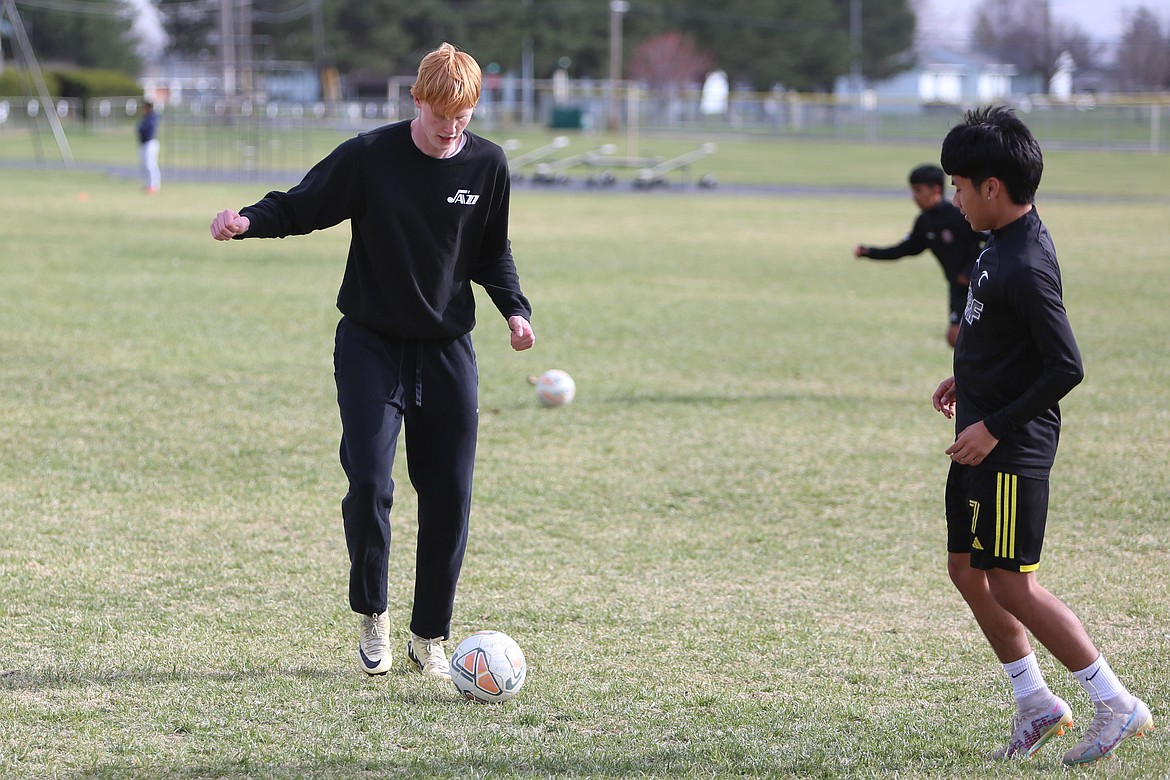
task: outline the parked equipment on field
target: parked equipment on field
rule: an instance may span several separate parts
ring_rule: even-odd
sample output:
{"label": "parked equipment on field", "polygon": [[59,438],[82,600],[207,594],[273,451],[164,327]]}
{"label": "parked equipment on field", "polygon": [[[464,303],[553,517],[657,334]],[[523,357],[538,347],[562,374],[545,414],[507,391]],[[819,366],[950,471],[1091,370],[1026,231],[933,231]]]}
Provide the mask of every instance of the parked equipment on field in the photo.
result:
{"label": "parked equipment on field", "polygon": [[535,167],[532,178],[533,183],[550,184],[563,184],[569,180],[566,171],[579,166],[599,166],[606,165],[609,158],[617,149],[613,144],[606,144],[593,151],[567,157],[547,163],[538,163]]}
{"label": "parked equipment on field", "polygon": [[619,168],[628,169],[641,169],[658,165],[663,161],[661,157],[611,156],[599,156],[586,161],[587,165],[605,167],[600,173],[589,175],[586,179],[586,185],[590,187],[603,187],[612,186],[617,183],[617,178],[611,169]]}
{"label": "parked equipment on field", "polygon": [[[716,151],[716,145],[712,143],[705,143],[699,148],[652,166],[640,169],[634,181],[634,187],[649,188],[667,185],[666,175],[672,172],[689,168],[691,164],[712,154]],[[699,187],[710,188],[715,187],[715,178],[709,175],[705,175],[698,180]]]}
{"label": "parked equipment on field", "polygon": [[509,174],[515,181],[524,178],[521,169],[525,166],[546,158],[569,145],[570,139],[566,136],[555,136],[550,143],[525,153],[509,159]]}

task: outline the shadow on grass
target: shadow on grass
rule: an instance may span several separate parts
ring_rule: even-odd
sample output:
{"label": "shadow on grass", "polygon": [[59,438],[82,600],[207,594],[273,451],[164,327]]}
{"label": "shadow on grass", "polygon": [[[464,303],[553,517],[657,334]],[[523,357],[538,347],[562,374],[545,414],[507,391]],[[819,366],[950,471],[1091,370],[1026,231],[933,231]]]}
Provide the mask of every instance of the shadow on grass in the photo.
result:
{"label": "shadow on grass", "polygon": [[[373,761],[356,764],[325,760],[318,764],[290,766],[260,765],[246,761],[192,767],[126,767],[111,765],[56,776],[85,780],[109,780],[127,778],[171,778],[175,780],[207,780],[223,778],[245,778],[253,780],[367,780],[400,777],[408,778],[579,777],[610,778],[749,777],[791,778],[848,778],[851,772],[823,756],[795,756],[778,754],[768,757],[727,754],[700,758],[682,748],[661,747],[635,755],[595,753],[588,758],[559,751],[527,756],[519,761],[513,757],[486,755],[464,760],[406,756],[399,762]],[[867,772],[865,776],[885,776],[885,771]],[[896,770],[890,769],[890,776],[896,776]]]}
{"label": "shadow on grass", "polygon": [[[701,392],[691,393],[633,393],[626,395],[603,395],[572,403],[571,408],[624,408],[638,406],[689,406],[718,407],[808,403],[814,401],[833,405],[886,404],[893,406],[902,406],[907,399],[889,394],[845,394],[828,390],[824,391],[808,390],[799,392],[746,394]],[[531,409],[537,402],[525,399],[507,403],[494,403],[481,411],[493,413]],[[552,407],[547,410],[553,413],[564,407]],[[926,400],[928,405],[929,397],[927,393]]]}
{"label": "shadow on grass", "polygon": [[[0,670],[0,691],[39,690],[62,689],[95,685],[133,684],[154,685],[194,682],[229,684],[237,682],[253,683],[266,680],[335,681],[345,676],[360,681],[365,680],[357,669],[352,673],[336,668],[300,667],[291,669],[271,668],[264,669],[220,670],[176,669],[169,671],[155,669],[133,670],[73,671],[61,668],[26,670]],[[390,677],[418,677],[415,673],[404,667],[390,671]],[[419,701],[429,700],[420,696]]]}

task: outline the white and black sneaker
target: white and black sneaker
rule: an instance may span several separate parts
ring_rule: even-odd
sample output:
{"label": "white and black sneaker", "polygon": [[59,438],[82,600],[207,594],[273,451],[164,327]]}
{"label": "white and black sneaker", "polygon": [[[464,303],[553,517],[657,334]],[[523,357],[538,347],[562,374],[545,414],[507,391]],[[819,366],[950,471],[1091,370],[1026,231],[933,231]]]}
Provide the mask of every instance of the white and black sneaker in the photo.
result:
{"label": "white and black sneaker", "polygon": [[362,671],[371,676],[387,674],[391,665],[390,628],[387,612],[378,614],[362,615],[359,640],[359,660]]}
{"label": "white and black sneaker", "polygon": [[450,666],[443,647],[444,636],[430,639],[423,638],[412,633],[407,645],[407,653],[409,658],[419,670],[423,676],[438,679],[450,679]]}

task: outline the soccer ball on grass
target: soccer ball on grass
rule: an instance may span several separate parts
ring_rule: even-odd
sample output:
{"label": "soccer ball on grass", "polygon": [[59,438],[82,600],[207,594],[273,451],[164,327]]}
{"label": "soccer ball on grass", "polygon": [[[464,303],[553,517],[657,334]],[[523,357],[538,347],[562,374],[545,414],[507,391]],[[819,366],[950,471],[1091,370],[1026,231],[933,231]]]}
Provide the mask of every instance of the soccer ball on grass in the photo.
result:
{"label": "soccer ball on grass", "polygon": [[453,652],[450,663],[451,679],[457,689],[468,700],[483,703],[497,703],[507,701],[518,693],[525,682],[527,669],[525,657],[518,644],[506,634],[496,631],[485,630],[476,632],[460,642]]}
{"label": "soccer ball on grass", "polygon": [[542,405],[551,407],[567,405],[572,402],[576,389],[574,379],[566,372],[559,369],[551,369],[529,380],[535,385],[536,396]]}

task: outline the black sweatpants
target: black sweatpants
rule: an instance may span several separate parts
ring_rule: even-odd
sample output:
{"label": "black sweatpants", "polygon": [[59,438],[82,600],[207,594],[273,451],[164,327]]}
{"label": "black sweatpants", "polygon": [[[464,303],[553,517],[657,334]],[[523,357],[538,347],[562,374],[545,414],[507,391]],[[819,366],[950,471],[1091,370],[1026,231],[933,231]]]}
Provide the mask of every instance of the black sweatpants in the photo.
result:
{"label": "black sweatpants", "polygon": [[334,366],[342,428],[340,459],[350,485],[341,506],[351,566],[349,592],[351,610],[366,615],[387,610],[387,578],[391,536],[390,517],[394,487],[392,470],[400,430],[404,424],[409,478],[418,495],[418,538],[413,609],[410,628],[417,635],[428,638],[449,636],[454,597],[466,547],[478,422],[478,372],[470,335],[444,341],[403,341],[385,336],[343,317],[336,331]]}

